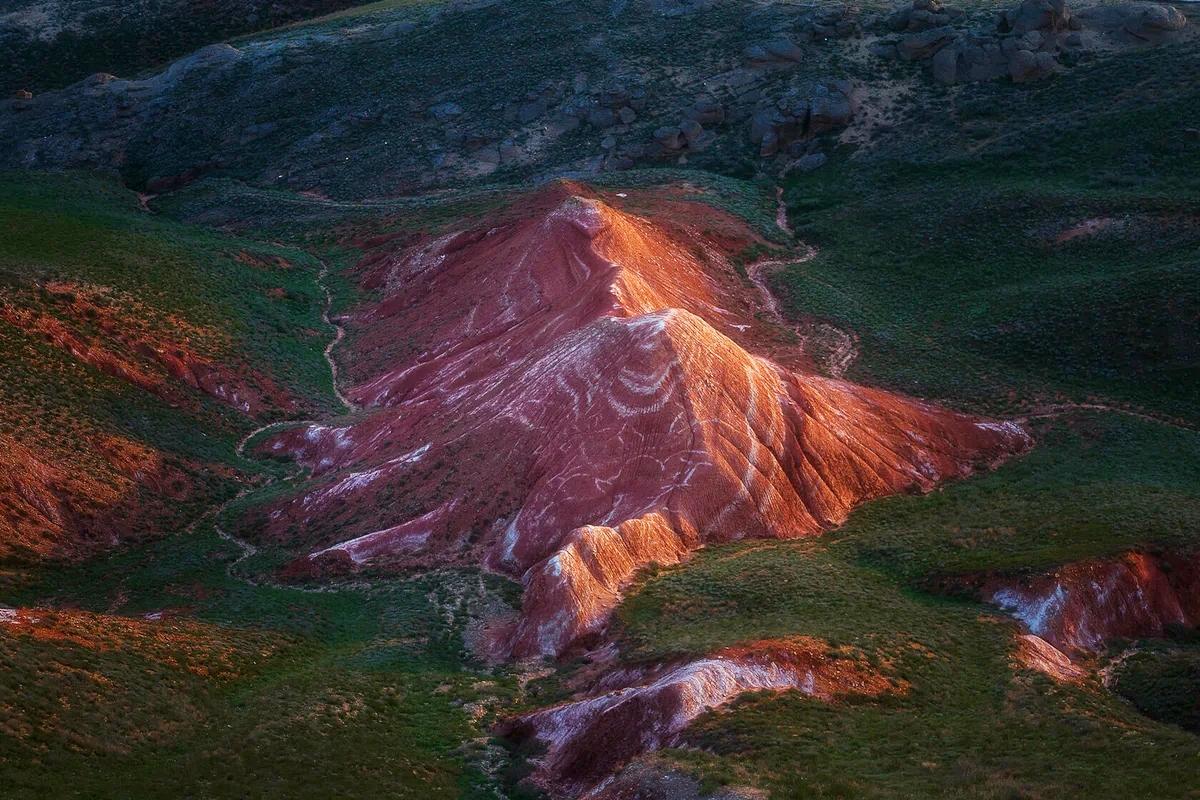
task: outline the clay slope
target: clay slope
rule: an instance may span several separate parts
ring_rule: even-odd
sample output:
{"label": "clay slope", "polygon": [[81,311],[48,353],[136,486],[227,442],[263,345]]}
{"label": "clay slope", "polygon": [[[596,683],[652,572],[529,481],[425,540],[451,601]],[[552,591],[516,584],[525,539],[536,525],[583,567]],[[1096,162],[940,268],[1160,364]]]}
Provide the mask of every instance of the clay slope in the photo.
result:
{"label": "clay slope", "polygon": [[1030,632],[1070,655],[1078,657],[1100,652],[1111,638],[1161,637],[1171,626],[1194,627],[1200,624],[1200,560],[1193,554],[1156,556],[1132,551],[1116,558],[1071,563],[1051,573],[1021,579],[995,578],[984,584],[980,594],[1022,621]]}
{"label": "clay slope", "polygon": [[[635,571],[649,563],[673,564],[707,543],[754,537],[788,538],[814,534],[837,524],[862,500],[905,490],[922,490],[1028,446],[1028,436],[1016,425],[984,422],[891,394],[783,368],[757,354],[762,326],[754,318],[754,295],[738,279],[717,246],[686,223],[665,225],[617,209],[572,187],[557,186],[521,203],[506,220],[371,258],[365,281],[384,298],[345,320],[359,382],[351,396],[370,410],[348,427],[314,426],[282,434],[265,446],[311,466],[317,481],[305,492],[268,510],[260,522],[275,538],[296,540],[311,551],[292,568],[304,571],[421,564],[478,563],[520,579],[527,589],[519,621],[497,638],[503,655],[557,655],[598,635]],[[713,212],[696,209],[696,227]]]}

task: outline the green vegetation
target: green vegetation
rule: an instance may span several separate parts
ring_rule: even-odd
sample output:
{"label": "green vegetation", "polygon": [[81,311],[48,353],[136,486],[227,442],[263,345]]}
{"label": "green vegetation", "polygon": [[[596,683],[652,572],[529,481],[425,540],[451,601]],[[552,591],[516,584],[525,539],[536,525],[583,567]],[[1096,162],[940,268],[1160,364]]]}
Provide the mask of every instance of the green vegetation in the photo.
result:
{"label": "green vegetation", "polygon": [[[1059,684],[1014,662],[1016,624],[993,608],[939,592],[978,572],[1026,572],[1139,547],[1187,550],[1200,546],[1200,280],[1200,143],[1184,134],[1200,115],[1200,51],[1188,44],[1108,55],[1029,88],[1004,81],[948,89],[914,78],[919,67],[846,56],[838,43],[813,42],[802,64],[769,74],[759,89],[769,98],[787,83],[826,75],[902,83],[900,110],[858,150],[823,139],[828,165],[783,179],[791,226],[819,255],[773,278],[787,313],[824,320],[855,333],[859,353],[848,376],[975,411],[1031,417],[1037,448],[993,471],[930,493],[872,502],[820,540],[731,544],[642,576],[619,611],[622,657],[637,663],[697,655],[750,639],[807,634],[853,649],[908,688],[891,697],[826,704],[793,695],[748,698],[699,721],[666,759],[716,784],[753,783],[778,797],[1196,797],[1199,663],[1195,642],[1137,643],[1106,692],[1098,683]],[[550,83],[568,97],[578,73],[591,94],[616,81],[648,96],[620,143],[649,142],[657,125],[676,122],[707,77],[731,68],[743,47],[785,26],[781,11],[720,2],[704,13],[665,19],[648,3],[509,3],[430,17],[424,0],[381,0],[237,42],[249,55],[227,73],[186,76],[175,113],[129,144],[123,174],[132,186],[216,160],[222,170],[141,210],[135,195],[95,176],[0,174],[0,301],[61,321],[84,294],[167,342],[177,337],[215,364],[252,370],[297,402],[255,421],[197,392],[173,403],[94,367],[0,317],[1,433],[86,466],[97,434],[115,434],[170,454],[202,488],[175,511],[190,518],[234,494],[237,472],[277,481],[220,508],[224,527],[294,485],[282,465],[238,460],[232,445],[261,421],[341,413],[331,391],[316,252],[328,263],[335,311],[359,302],[351,273],[363,239],[382,234],[433,234],[492,212],[534,180],[591,168],[604,133],[588,124],[544,139],[514,141],[531,154],[484,176],[458,170],[478,142],[499,143],[519,130],[505,110]],[[25,629],[0,620],[0,783],[5,797],[492,797],[512,758],[486,740],[490,721],[529,702],[514,670],[474,662],[461,637],[472,619],[514,604],[515,585],[472,571],[441,570],[405,580],[373,574],[318,587],[278,587],[269,577],[295,553],[277,541],[247,559],[207,521],[90,562],[0,572],[6,605],[79,610]],[[664,186],[739,215],[774,244],[774,180],[737,125],[713,125],[719,142],[686,161],[587,177],[607,189]],[[100,47],[66,38],[72,58],[26,54],[45,87],[76,79],[82,69],[139,70],[176,52],[154,35],[132,48],[130,28]],[[567,696],[572,663],[532,689],[545,700]],[[412,18],[425,22],[397,39],[355,29]],[[189,26],[172,48],[243,31]],[[969,9],[980,21],[1013,2],[988,0]],[[114,335],[92,318],[81,325],[97,341]],[[429,110],[446,102],[460,106],[449,122]],[[270,132],[242,143],[238,132],[262,125]]]}
{"label": "green vegetation", "polygon": [[[850,376],[978,409],[1010,412],[1041,403],[1088,400],[1141,407],[1162,415],[1200,421],[1200,364],[1194,344],[1200,340],[1200,281],[1196,281],[1200,252],[1200,147],[1180,137],[1200,109],[1200,54],[1193,48],[1171,47],[1117,56],[1028,90],[997,83],[962,88],[950,97],[934,90],[915,118],[904,122],[924,135],[885,138],[876,149],[790,182],[787,197],[798,237],[821,248],[818,257],[776,277],[778,291],[792,311],[827,319],[859,334],[861,355]],[[973,142],[965,131],[986,124],[987,139]],[[1133,86],[1140,88],[1114,96],[1112,86]]]}
{"label": "green vegetation", "polygon": [[289,0],[280,3],[263,0],[212,0],[202,5],[180,0],[133,0],[118,7],[91,0],[10,0],[2,10],[16,18],[0,37],[0,92],[4,97],[21,88],[39,92],[61,88],[100,71],[128,77],[223,39],[352,5],[357,0]]}
{"label": "green vegetation", "polygon": [[[408,581],[383,581],[316,592],[246,584],[225,574],[236,550],[204,527],[192,534],[173,537],[72,568],[45,570],[36,581],[5,598],[20,605],[80,608],[123,615],[98,617],[92,627],[114,641],[104,648],[4,631],[0,638],[0,691],[23,700],[18,707],[0,704],[0,771],[8,797],[329,797],[483,797],[490,781],[475,765],[485,751],[462,744],[485,734],[486,719],[477,725],[465,704],[476,703],[490,717],[501,700],[511,703],[515,682],[506,674],[468,666],[461,635],[473,605],[506,588],[472,573],[441,572]],[[59,707],[60,694],[68,684],[81,702]],[[140,615],[166,609],[165,621],[141,621]]]}
{"label": "green vegetation", "polygon": [[[859,643],[852,635],[878,623],[875,635],[916,634],[921,626],[891,627],[883,623],[889,595],[942,578],[988,571],[1043,569],[1071,561],[1113,554],[1138,547],[1192,548],[1200,518],[1200,481],[1192,470],[1199,462],[1200,434],[1108,414],[1053,424],[1035,451],[991,473],[951,484],[926,496],[892,496],[857,509],[846,524],[814,543],[746,545],[728,552],[721,547],[687,565],[652,576],[623,604],[621,615],[634,655],[645,658],[706,651],[744,639],[804,632]],[[831,627],[811,630],[818,609]],[[831,581],[840,588],[828,594],[814,587]],[[847,616],[844,609],[858,607],[862,618]],[[746,572],[746,564],[757,564],[757,571]]]}
{"label": "green vegetation", "polygon": [[[1115,691],[1130,701],[1141,711],[1152,718],[1178,726],[1194,733],[1200,733],[1200,650],[1194,641],[1179,647],[1166,646],[1160,643],[1143,643],[1141,650],[1127,657],[1116,670]],[[1196,636],[1192,632],[1189,638],[1194,640]]]}
{"label": "green vegetation", "polygon": [[[714,784],[749,782],[782,797],[925,797],[1192,796],[1199,767],[1195,737],[1170,724],[1195,727],[1196,666],[1191,648],[1151,648],[1130,658],[1119,672],[1115,696],[1094,685],[1059,685],[1012,662],[1017,624],[977,603],[936,594],[970,573],[1036,570],[1138,547],[1191,550],[1200,545],[1200,432],[1200,376],[1197,281],[1200,148],[1180,142],[1179,133],[1198,108],[1195,52],[1168,49],[1114,58],[1025,91],[999,84],[931,92],[903,123],[923,136],[892,133],[850,160],[840,153],[829,168],[788,179],[786,196],[797,237],[820,248],[817,258],[776,275],[774,285],[791,314],[828,320],[857,334],[860,353],[850,377],[977,410],[1015,415],[1066,404],[1053,417],[1031,420],[1038,447],[996,470],[923,496],[892,497],[859,508],[844,526],[815,542],[749,543],[710,549],[681,567],[648,573],[620,608],[621,638],[629,658],[640,661],[693,655],[756,638],[808,634],[861,649],[881,669],[912,684],[905,696],[833,706],[795,696],[750,698],[701,721],[668,759]],[[1071,409],[1071,403],[1130,407],[1182,423],[1174,426],[1126,414]],[[1139,91],[1114,95],[1111,88],[1135,82]]]}
{"label": "green vegetation", "polygon": [[[335,407],[322,351],[329,334],[319,317],[323,298],[312,277],[319,265],[304,252],[161,219],[139,209],[135,195],[105,182],[85,177],[8,175],[0,181],[0,282],[8,303],[42,314],[63,317],[53,298],[37,288],[57,280],[98,295],[119,327],[84,332],[109,349],[123,334],[122,326],[144,326],[149,339],[187,346],[204,358],[261,373],[297,403],[293,416],[325,412]],[[10,367],[0,388],[0,402],[7,408],[0,429],[20,438],[66,426],[80,425],[124,435],[165,451],[207,461],[232,461],[232,442],[256,423],[228,406],[197,392],[193,409],[173,407],[143,389],[89,365],[8,322],[0,321],[0,352]]]}

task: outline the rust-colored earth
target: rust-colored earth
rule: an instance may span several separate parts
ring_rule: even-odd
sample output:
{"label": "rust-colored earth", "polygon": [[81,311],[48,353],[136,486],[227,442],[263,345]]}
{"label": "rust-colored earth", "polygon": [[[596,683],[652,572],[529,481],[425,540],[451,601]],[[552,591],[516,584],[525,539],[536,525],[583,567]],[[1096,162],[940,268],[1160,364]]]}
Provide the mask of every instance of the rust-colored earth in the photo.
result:
{"label": "rust-colored earth", "polygon": [[1029,631],[1070,656],[1088,656],[1101,650],[1110,639],[1160,637],[1173,625],[1190,628],[1200,624],[1200,559],[1194,554],[1155,555],[1131,551],[1117,557],[1070,563],[1052,572],[1018,579],[999,577],[988,580],[981,588],[981,595],[1021,620]]}

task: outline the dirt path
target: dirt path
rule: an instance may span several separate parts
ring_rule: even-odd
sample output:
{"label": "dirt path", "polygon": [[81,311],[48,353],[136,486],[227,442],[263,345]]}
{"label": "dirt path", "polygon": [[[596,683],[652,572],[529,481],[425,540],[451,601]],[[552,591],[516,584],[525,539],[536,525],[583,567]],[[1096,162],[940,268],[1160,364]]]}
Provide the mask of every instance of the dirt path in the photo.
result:
{"label": "dirt path", "polygon": [[326,281],[329,271],[329,265],[324,259],[319,259],[321,267],[315,279],[324,296],[325,300],[322,316],[324,323],[333,330],[334,336],[324,349],[324,357],[329,367],[331,374],[333,391],[339,401],[347,411],[357,410],[357,406],[344,395],[340,388],[339,371],[338,366],[332,355],[335,347],[344,339],[345,331],[343,326],[332,320],[331,315],[333,301],[332,292]]}
{"label": "dirt path", "polygon": [[786,205],[783,198],[784,189],[780,186],[776,186],[776,212],[775,225],[783,232],[790,237],[795,235],[788,222]]}
{"label": "dirt path", "polygon": [[[769,288],[767,276],[776,271],[790,265],[805,263],[815,257],[817,250],[807,246],[807,252],[794,259],[770,259],[759,261],[747,266],[747,275],[760,294],[765,308],[775,322],[794,331],[800,339],[803,348],[815,358],[819,356],[829,374],[836,378],[842,377],[858,355],[853,335],[831,324],[824,322],[811,322],[792,326],[784,319],[778,299]],[[783,218],[776,223],[786,227],[786,212],[780,200],[780,213]],[[825,352],[812,352],[818,349]]]}
{"label": "dirt path", "polygon": [[1184,422],[1143,412],[1100,403],[1062,403],[1042,407],[1029,414],[1012,418],[1012,420],[1021,423],[1026,423],[1032,420],[1055,418],[1066,416],[1083,411],[1095,411],[1120,414],[1155,423],[1195,432],[1195,427]]}
{"label": "dirt path", "polygon": [[[323,593],[340,591],[347,586],[300,587],[268,580],[258,580],[237,571],[238,565],[258,553],[258,548],[251,543],[236,537],[221,527],[218,521],[223,513],[233,504],[251,492],[264,489],[282,479],[274,478],[261,486],[245,487],[232,497],[217,506],[189,526],[189,531],[206,518],[212,518],[214,530],[220,538],[236,546],[240,551],[238,557],[227,565],[226,572],[230,577],[254,587],[264,586],[308,593]],[[318,258],[321,267],[314,279],[325,299],[321,316],[326,325],[333,331],[333,337],[324,349],[323,356],[330,369],[333,391],[345,410],[351,412],[359,408],[341,392],[337,363],[333,356],[334,348],[344,339],[345,329],[331,319],[332,293],[326,282],[329,271],[328,262]],[[295,426],[317,424],[317,420],[283,420],[262,425],[243,436],[236,445],[235,451],[238,457],[246,461],[253,461],[245,455],[245,448],[250,440],[268,430],[279,429]],[[298,469],[289,478],[299,475]],[[358,587],[365,584],[352,584]]]}

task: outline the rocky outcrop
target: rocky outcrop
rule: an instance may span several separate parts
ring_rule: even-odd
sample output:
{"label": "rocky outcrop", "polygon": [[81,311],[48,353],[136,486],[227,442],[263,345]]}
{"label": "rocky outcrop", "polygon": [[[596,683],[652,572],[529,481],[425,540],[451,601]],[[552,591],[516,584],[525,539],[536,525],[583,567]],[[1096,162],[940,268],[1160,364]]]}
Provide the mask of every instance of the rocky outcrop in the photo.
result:
{"label": "rocky outcrop", "polygon": [[1186,18],[1173,7],[1144,4],[1096,6],[1074,15],[1064,0],[1027,0],[1001,14],[994,30],[960,30],[951,23],[958,17],[926,0],[918,0],[910,7],[895,12],[888,20],[889,27],[904,34],[897,39],[884,38],[872,44],[871,51],[880,58],[927,62],[933,78],[941,84],[987,81],[1008,76],[1014,83],[1027,83],[1048,77],[1060,68],[1060,54],[1088,47],[1089,41],[1081,32],[1093,32],[1127,42],[1157,43],[1168,39],[1186,26]]}
{"label": "rocky outcrop", "polygon": [[1017,7],[1002,12],[997,25],[998,33],[1010,33],[1019,35],[1035,31],[1043,33],[1058,33],[1074,28],[1078,28],[1078,24],[1072,24],[1072,16],[1065,0],[1024,0]]}
{"label": "rocky outcrop", "polygon": [[1028,446],[1020,427],[980,421],[895,395],[786,369],[753,353],[771,325],[754,316],[760,299],[743,285],[717,245],[699,234],[700,225],[731,226],[729,219],[697,205],[673,210],[690,228],[667,227],[559,185],[521,203],[518,213],[371,261],[363,280],[384,299],[346,319],[359,383],[348,394],[367,410],[350,427],[313,426],[279,435],[267,447],[312,467],[316,480],[305,492],[271,507],[260,523],[276,538],[304,530],[312,551],[292,567],[299,571],[478,562],[524,582],[521,616],[511,628],[496,633],[499,654],[556,656],[597,638],[635,571],[651,563],[673,564],[703,544],[752,537],[789,538],[818,533],[841,521],[862,500],[904,490],[923,490]]}
{"label": "rocky outcrop", "polygon": [[1172,625],[1194,627],[1200,624],[1200,557],[1175,555],[1157,556],[1135,552],[1113,559],[1078,562],[1048,573],[1021,579],[994,578],[983,585],[981,595],[1021,620],[1030,632],[1070,655],[1081,656],[1098,652],[1113,638],[1159,637]]}
{"label": "rocky outcrop", "polygon": [[794,156],[803,156],[804,144],[800,144],[801,152],[793,152],[793,146],[822,133],[843,127],[852,120],[854,112],[854,91],[850,80],[825,80],[816,84],[810,91],[790,90],[769,105],[759,108],[751,118],[749,135],[752,142],[759,147],[759,154],[764,157],[786,152]]}
{"label": "rocky outcrop", "polygon": [[672,745],[695,718],[748,692],[779,692],[793,690],[828,702],[844,695],[876,696],[898,688],[890,681],[847,657],[838,657],[818,640],[802,639],[760,641],[748,646],[726,649],[700,660],[654,669],[623,686],[528,714],[501,725],[500,733],[516,740],[533,739],[546,748],[533,776],[535,782],[561,796],[579,797],[638,755]]}
{"label": "rocky outcrop", "polygon": [[[242,58],[242,52],[226,43],[205,47],[175,62],[162,72],[144,80],[126,80],[107,73],[97,73],[65,90],[40,96],[31,100],[12,100],[23,112],[18,119],[5,121],[0,115],[0,137],[11,136],[14,148],[8,159],[24,167],[39,168],[96,167],[118,170],[127,164],[129,146],[142,132],[153,128],[171,113],[172,99],[181,89],[199,82],[216,82],[229,73]],[[69,126],[61,123],[67,113],[72,122]],[[206,164],[213,162],[211,156],[197,160]]]}
{"label": "rocky outcrop", "polygon": [[918,32],[947,26],[963,17],[962,10],[944,6],[939,0],[915,0],[910,4],[897,8],[886,18],[886,24],[889,29],[896,32]]}
{"label": "rocky outcrop", "polygon": [[751,65],[763,65],[773,63],[797,63],[804,60],[804,51],[789,36],[781,35],[762,43],[747,46],[744,51],[744,56]]}
{"label": "rocky outcrop", "polygon": [[1076,665],[1061,651],[1037,635],[1031,634],[1023,634],[1018,636],[1015,656],[1018,664],[1025,668],[1040,672],[1057,681],[1065,683],[1080,681],[1086,677],[1088,671]]}

